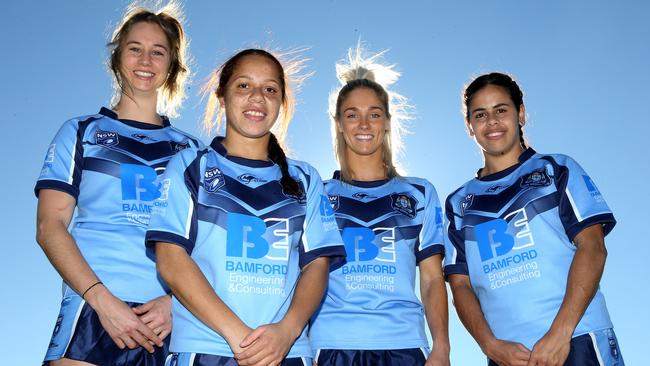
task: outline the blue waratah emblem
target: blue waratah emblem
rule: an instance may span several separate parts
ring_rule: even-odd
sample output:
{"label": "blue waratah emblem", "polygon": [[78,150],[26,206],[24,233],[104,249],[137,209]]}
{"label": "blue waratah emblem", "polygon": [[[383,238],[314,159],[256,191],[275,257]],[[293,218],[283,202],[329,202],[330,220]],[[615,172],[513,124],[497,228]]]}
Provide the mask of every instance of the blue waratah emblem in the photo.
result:
{"label": "blue waratah emblem", "polygon": [[547,186],[551,184],[551,179],[547,173],[545,168],[540,168],[542,169],[535,170],[530,173],[523,176],[521,184],[522,187],[540,187]]}
{"label": "blue waratah emblem", "polygon": [[118,145],[119,141],[118,134],[115,132],[97,130],[95,134],[96,142],[97,144],[107,146],[113,146]]}
{"label": "blue waratah emblem", "polygon": [[410,218],[415,218],[417,214],[416,208],[417,206],[417,200],[409,194],[403,193],[395,193],[391,195],[391,205],[394,211],[397,211]]}
{"label": "blue waratah emblem", "polygon": [[212,193],[216,192],[217,190],[225,185],[224,177],[222,171],[217,167],[208,167],[205,172],[204,175],[203,187],[207,192]]}

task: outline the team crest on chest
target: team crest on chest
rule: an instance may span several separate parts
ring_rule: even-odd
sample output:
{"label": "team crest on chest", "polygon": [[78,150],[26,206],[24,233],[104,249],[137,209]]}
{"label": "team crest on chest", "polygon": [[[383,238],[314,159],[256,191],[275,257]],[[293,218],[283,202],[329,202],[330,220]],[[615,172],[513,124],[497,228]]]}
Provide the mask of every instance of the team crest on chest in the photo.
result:
{"label": "team crest on chest", "polygon": [[465,211],[472,205],[474,197],[474,194],[467,194],[464,199],[460,202],[460,212],[461,216],[464,215]]}
{"label": "team crest on chest", "polygon": [[547,173],[545,168],[540,168],[542,169],[535,170],[528,174],[522,177],[521,186],[524,187],[540,187],[547,186],[551,184],[551,179]]}
{"label": "team crest on chest", "polygon": [[339,199],[339,195],[328,195],[329,202],[333,210],[336,211],[339,209],[339,204],[340,200]]}
{"label": "team crest on chest", "polygon": [[225,185],[225,180],[222,171],[217,167],[207,167],[207,168],[204,174],[203,186],[205,190],[209,193],[215,193],[217,190]]}
{"label": "team crest on chest", "polygon": [[97,130],[95,134],[96,143],[100,145],[107,146],[113,146],[118,145],[119,141],[118,135],[116,132]]}
{"label": "team crest on chest", "polygon": [[417,200],[409,194],[403,193],[395,193],[391,195],[391,205],[393,210],[399,212],[408,217],[412,219],[416,217],[417,213],[416,209],[417,207]]}

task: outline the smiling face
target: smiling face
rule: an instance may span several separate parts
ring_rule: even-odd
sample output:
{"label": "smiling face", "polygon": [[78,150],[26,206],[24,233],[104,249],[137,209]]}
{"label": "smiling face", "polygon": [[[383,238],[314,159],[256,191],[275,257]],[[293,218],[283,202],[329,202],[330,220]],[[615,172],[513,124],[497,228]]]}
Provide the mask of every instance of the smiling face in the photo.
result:
{"label": "smiling face", "polygon": [[250,138],[258,138],[267,136],[271,128],[277,120],[283,99],[283,93],[280,73],[275,63],[263,56],[252,54],[246,56],[239,60],[230,78],[224,88],[218,91],[220,104],[224,107],[226,116],[226,135],[229,139],[241,137]]}
{"label": "smiling face", "polygon": [[120,56],[120,75],[128,92],[135,97],[143,95],[149,96],[155,93],[165,82],[168,76],[170,64],[170,46],[167,37],[159,25],[148,22],[138,22],[132,26],[124,40]]}
{"label": "smiling face", "polygon": [[342,102],[338,111],[337,128],[344,140],[346,145],[345,152],[349,159],[362,156],[374,156],[381,160],[382,158],[382,147],[389,123],[384,105],[374,90],[365,87],[361,87],[350,91]]}
{"label": "smiling face", "polygon": [[506,158],[515,162],[523,149],[520,138],[520,128],[525,122],[525,108],[523,104],[519,106],[519,111],[505,88],[494,85],[487,85],[472,95],[468,108],[467,127],[470,134],[481,148],[486,159],[499,158]]}

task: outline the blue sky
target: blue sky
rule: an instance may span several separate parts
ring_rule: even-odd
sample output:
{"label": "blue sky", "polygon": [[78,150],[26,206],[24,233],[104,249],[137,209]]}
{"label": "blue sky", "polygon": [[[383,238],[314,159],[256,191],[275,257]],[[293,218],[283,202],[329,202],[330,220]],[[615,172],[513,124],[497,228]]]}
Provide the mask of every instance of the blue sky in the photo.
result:
{"label": "blue sky", "polygon": [[[284,48],[306,46],[313,77],[304,84],[289,137],[295,157],[312,163],[327,178],[335,167],[330,141],[326,95],[337,86],[333,66],[361,36],[371,50],[391,49],[384,59],[397,65],[403,76],[393,89],[409,97],[417,110],[407,142],[405,165],[410,175],[428,178],[437,188],[441,199],[470,178],[482,163],[480,152],[465,132],[460,111],[460,91],[472,76],[494,69],[514,73],[524,90],[529,122],[524,133],[538,152],[565,153],[578,160],[595,181],[618,219],[618,225],[606,239],[609,255],[601,287],[605,295],[625,359],[629,365],[644,364],[647,345],[645,330],[650,327],[647,315],[650,244],[645,228],[649,217],[644,208],[650,206],[647,188],[650,178],[645,145],[650,132],[650,121],[644,107],[650,103],[650,47],[649,3],[642,1],[523,1],[519,0],[446,2],[420,1],[265,1],[223,2],[193,1],[185,4],[194,78],[181,116],[172,123],[198,136],[203,104],[197,95],[202,79],[232,52],[243,47],[268,44]],[[43,358],[58,311],[61,281],[34,240],[36,200],[32,190],[49,142],[65,119],[95,112],[111,98],[110,78],[104,65],[109,34],[128,1],[68,1],[54,2],[5,2],[0,37],[4,55],[0,58],[0,74],[3,84],[0,120],[5,129],[1,186],[5,193],[0,216],[5,237],[0,279],[3,293],[0,344],[4,364],[35,365]],[[485,364],[483,355],[450,308],[450,331],[453,365]]]}

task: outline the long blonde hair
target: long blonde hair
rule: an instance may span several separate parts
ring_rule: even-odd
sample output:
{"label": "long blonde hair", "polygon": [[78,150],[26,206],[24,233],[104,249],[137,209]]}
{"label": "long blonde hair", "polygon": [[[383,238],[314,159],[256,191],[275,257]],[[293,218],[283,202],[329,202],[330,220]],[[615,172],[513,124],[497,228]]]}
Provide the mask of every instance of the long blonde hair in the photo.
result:
{"label": "long blonde hair", "polygon": [[383,65],[377,61],[388,51],[385,50],[370,56],[364,56],[365,52],[360,41],[356,47],[349,49],[347,63],[336,63],[337,77],[342,84],[341,88],[329,94],[329,113],[331,120],[332,141],[336,159],[339,165],[342,180],[347,181],[351,180],[348,163],[345,155],[346,145],[342,132],[336,127],[340,116],[340,107],[350,92],[358,88],[367,88],[374,91],[384,107],[388,124],[382,147],[382,156],[386,177],[391,178],[402,175],[403,171],[399,164],[399,160],[403,153],[403,140],[404,134],[408,133],[406,122],[412,119],[412,107],[408,102],[407,98],[397,93],[387,90],[388,86],[396,82],[401,74],[395,70],[395,65]]}
{"label": "long blonde hair", "polygon": [[180,5],[174,1],[170,1],[165,5],[156,10],[151,10],[134,2],[127,9],[120,22],[116,27],[108,44],[111,51],[108,65],[113,77],[114,91],[111,104],[116,105],[123,94],[130,98],[129,92],[125,87],[123,77],[121,73],[121,56],[126,38],[133,25],[143,22],[159,25],[166,37],[170,45],[170,64],[166,81],[159,91],[159,98],[157,98],[157,110],[161,113],[174,117],[178,116],[177,110],[185,98],[185,86],[190,73],[188,65],[187,42],[182,24],[183,14]]}

